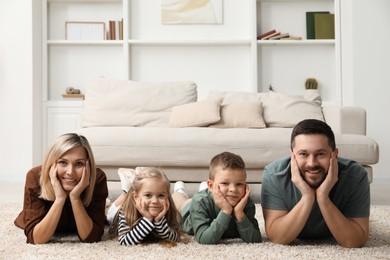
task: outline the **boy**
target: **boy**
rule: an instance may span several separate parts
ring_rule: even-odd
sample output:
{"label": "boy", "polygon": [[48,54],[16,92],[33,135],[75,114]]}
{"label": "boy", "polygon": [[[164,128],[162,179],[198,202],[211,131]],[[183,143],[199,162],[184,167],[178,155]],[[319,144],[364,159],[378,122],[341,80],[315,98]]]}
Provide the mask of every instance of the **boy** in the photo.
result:
{"label": "boy", "polygon": [[[207,182],[207,188],[202,190],[189,199],[184,187],[183,182],[177,182],[174,189],[175,191],[172,195],[175,205],[183,218],[183,223],[182,227],[185,232],[191,235],[195,235],[197,242],[204,244],[215,244],[224,238],[240,238],[245,242],[252,243],[261,242],[261,236],[257,220],[255,218],[255,206],[250,197],[250,191],[246,181],[246,175],[245,164],[241,157],[235,154],[227,152],[224,152],[212,158],[209,170],[209,179]],[[205,183],[201,183],[201,187],[205,185]]]}

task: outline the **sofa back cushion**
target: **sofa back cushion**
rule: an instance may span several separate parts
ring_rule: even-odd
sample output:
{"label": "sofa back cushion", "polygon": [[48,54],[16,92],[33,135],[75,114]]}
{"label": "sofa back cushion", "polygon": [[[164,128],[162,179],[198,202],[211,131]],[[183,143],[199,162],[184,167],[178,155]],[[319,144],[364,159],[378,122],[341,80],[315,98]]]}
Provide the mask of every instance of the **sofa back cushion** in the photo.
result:
{"label": "sofa back cushion", "polygon": [[154,127],[163,126],[167,126],[171,110],[173,106],[194,102],[197,100],[197,86],[194,82],[188,81],[166,82],[146,82],[123,80],[117,80],[102,78],[92,79],[88,82],[86,92],[83,110],[82,127],[103,126],[149,126]]}

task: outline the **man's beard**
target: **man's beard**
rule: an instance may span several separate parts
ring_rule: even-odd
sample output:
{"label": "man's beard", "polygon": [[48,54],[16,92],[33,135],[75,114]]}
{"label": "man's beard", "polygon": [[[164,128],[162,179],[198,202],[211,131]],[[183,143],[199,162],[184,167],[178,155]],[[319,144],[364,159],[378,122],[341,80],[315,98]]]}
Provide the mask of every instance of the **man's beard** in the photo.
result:
{"label": "man's beard", "polygon": [[[326,177],[326,169],[320,166],[315,166],[317,167],[306,167],[302,170],[301,171],[301,175],[305,181],[311,188],[315,189],[317,188],[322,184]],[[308,182],[308,181],[304,173],[307,173],[307,171],[312,172],[318,172],[317,174],[321,176],[322,180],[320,182],[312,183]]]}

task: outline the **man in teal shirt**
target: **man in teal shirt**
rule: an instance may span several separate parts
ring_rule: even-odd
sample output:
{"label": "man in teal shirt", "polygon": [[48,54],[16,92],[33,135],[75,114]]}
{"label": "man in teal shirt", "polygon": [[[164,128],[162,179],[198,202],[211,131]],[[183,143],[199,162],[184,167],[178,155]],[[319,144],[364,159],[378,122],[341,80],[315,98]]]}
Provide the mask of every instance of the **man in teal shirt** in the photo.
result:
{"label": "man in teal shirt", "polygon": [[335,138],[332,130],[325,122],[309,119],[296,124],[291,136],[291,156],[272,163],[265,168],[262,186],[261,199],[266,233],[272,242],[283,244],[289,244],[297,238],[315,238],[334,237],[339,244],[345,247],[361,247],[368,241],[370,205],[370,192],[367,174],[363,167],[354,161],[338,158],[338,151],[335,144]]}

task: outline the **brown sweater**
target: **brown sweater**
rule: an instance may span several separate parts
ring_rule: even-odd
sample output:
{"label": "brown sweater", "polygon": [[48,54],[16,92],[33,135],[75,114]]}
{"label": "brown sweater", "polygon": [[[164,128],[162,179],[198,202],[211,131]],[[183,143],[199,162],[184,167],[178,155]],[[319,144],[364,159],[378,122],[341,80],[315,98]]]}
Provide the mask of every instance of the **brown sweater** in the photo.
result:
{"label": "brown sweater", "polygon": [[[39,198],[41,188],[39,182],[41,170],[41,165],[32,169],[27,173],[24,194],[24,202],[23,209],[14,222],[15,225],[23,229],[27,238],[27,243],[30,243],[34,244],[33,235],[34,228],[45,216],[54,202]],[[100,241],[104,231],[104,225],[106,224],[105,207],[106,199],[108,196],[108,192],[106,176],[104,172],[101,169],[97,168],[97,175],[95,187],[92,200],[86,210],[93,222],[93,227],[91,232],[88,237],[81,242],[95,242]],[[65,203],[56,231],[57,232],[74,234],[78,234],[70,200],[68,198]]]}

